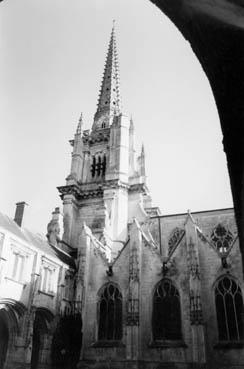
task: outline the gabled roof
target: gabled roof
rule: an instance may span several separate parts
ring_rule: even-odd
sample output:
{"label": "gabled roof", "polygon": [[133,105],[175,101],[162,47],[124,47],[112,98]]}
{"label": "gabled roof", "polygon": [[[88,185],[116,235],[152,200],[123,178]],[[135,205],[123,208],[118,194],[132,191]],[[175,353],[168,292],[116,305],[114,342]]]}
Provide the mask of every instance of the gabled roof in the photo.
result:
{"label": "gabled roof", "polygon": [[6,215],[0,212],[0,228],[9,232],[14,236],[19,238],[28,244],[33,246],[47,255],[57,258],[61,261],[73,267],[75,266],[74,259],[60,249],[50,245],[47,240],[45,236],[41,234],[32,232],[25,228],[19,227],[15,221]]}

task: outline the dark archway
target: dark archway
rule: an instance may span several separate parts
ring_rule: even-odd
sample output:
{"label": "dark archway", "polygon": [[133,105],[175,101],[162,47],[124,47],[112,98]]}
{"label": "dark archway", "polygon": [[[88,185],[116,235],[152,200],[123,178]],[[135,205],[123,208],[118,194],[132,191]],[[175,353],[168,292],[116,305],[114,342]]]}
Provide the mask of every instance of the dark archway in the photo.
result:
{"label": "dark archway", "polygon": [[242,0],[217,0],[213,1],[205,0],[149,0],[158,6],[171,20],[190,43],[193,50],[201,64],[209,80],[215,99],[220,119],[221,126],[223,134],[223,144],[226,154],[232,192],[241,248],[243,265],[244,265],[244,137],[243,133],[244,111],[244,106],[243,102],[244,96],[244,4]]}
{"label": "dark archway", "polygon": [[82,343],[82,320],[80,312],[75,314],[67,315],[63,315],[58,322],[57,327],[53,336],[52,347],[51,351],[52,363],[52,369],[75,369],[77,364],[79,360],[81,347]]}
{"label": "dark archway", "polygon": [[49,324],[53,317],[51,313],[45,309],[37,309],[33,325],[32,347],[31,362],[31,369],[38,369],[38,366],[42,359],[41,355],[43,350],[45,341],[45,337],[49,332]]}
{"label": "dark archway", "polygon": [[0,369],[4,369],[6,362],[8,367],[10,367],[12,358],[12,354],[15,349],[15,340],[17,336],[20,331],[20,324],[21,320],[25,313],[26,309],[23,304],[12,299],[6,299],[2,298],[0,301]]}
{"label": "dark archway", "polygon": [[5,317],[1,316],[1,310],[0,312],[0,369],[3,369],[6,359],[8,347],[9,339],[9,332],[7,323],[4,318]]}

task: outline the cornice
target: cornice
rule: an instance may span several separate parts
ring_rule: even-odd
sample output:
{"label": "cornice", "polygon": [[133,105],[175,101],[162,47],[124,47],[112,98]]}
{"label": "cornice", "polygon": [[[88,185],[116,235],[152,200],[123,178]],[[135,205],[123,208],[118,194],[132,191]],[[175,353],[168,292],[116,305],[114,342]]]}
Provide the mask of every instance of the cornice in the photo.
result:
{"label": "cornice", "polygon": [[70,194],[74,195],[77,200],[79,200],[91,198],[102,197],[103,195],[103,191],[101,187],[95,189],[87,190],[82,190],[79,186],[75,185],[66,185],[68,186],[64,186],[58,187],[58,189],[61,195],[60,196],[62,200],[64,196],[65,195]]}
{"label": "cornice", "polygon": [[137,183],[139,184],[134,184],[129,186],[129,192],[138,192],[147,194],[148,193],[148,189],[146,185],[144,184],[146,183]]}
{"label": "cornice", "polygon": [[[61,199],[63,199],[65,195],[72,195],[78,200],[100,197],[103,197],[104,191],[110,189],[116,189],[121,188],[126,190],[130,192],[134,192],[147,193],[147,188],[145,184],[141,184],[129,185],[128,183],[120,181],[119,179],[114,179],[116,180],[111,180],[105,181],[96,185],[96,183],[77,184],[73,184],[64,186],[57,187],[60,194]],[[91,188],[88,186],[91,185]]]}
{"label": "cornice", "polygon": [[77,199],[79,196],[80,192],[79,188],[76,184],[72,184],[72,185],[61,186],[57,187],[58,190],[60,194],[61,199],[63,199],[64,195],[74,195]]}

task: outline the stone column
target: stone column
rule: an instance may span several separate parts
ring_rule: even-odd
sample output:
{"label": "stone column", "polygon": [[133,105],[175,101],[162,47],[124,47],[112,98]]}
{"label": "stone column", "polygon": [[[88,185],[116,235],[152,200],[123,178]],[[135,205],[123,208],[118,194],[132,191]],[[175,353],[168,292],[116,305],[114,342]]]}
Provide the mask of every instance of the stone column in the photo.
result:
{"label": "stone column", "polygon": [[25,323],[26,327],[25,338],[25,363],[30,365],[32,352],[32,348],[33,340],[32,342],[33,334],[33,329],[36,311],[36,309],[33,305],[30,310],[26,315]]}

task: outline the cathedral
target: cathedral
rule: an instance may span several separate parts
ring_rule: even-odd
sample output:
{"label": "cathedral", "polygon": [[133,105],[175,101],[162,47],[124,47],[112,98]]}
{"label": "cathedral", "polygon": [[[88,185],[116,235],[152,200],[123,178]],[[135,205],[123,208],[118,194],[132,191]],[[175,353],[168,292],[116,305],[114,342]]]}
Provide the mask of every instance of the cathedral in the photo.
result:
{"label": "cathedral", "polygon": [[[244,316],[243,297],[244,291],[243,274],[237,229],[233,209],[222,209],[167,215],[162,215],[159,209],[153,206],[147,184],[144,146],[137,155],[134,144],[135,129],[133,120],[122,114],[118,62],[114,27],[112,28],[96,112],[90,130],[84,130],[82,114],[74,136],[70,142],[72,149],[71,169],[64,185],[57,188],[63,203],[63,212],[56,208],[48,225],[46,238],[32,233],[22,226],[25,203],[17,203],[14,221],[1,213],[0,220],[0,369],[79,369],[177,369],[203,368],[210,369],[231,369],[244,368]],[[63,235],[60,231],[63,217]]]}

